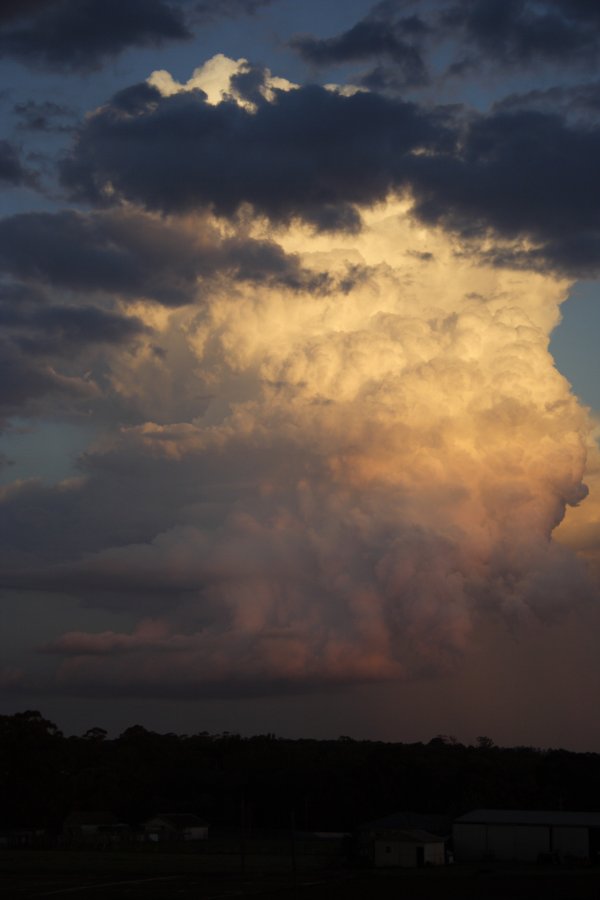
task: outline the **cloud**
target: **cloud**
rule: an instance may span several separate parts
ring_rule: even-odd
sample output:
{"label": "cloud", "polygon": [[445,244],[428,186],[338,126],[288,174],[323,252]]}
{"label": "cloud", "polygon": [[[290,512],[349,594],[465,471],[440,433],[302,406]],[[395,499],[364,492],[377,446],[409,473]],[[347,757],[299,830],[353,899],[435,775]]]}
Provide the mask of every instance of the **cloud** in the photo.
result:
{"label": "cloud", "polygon": [[307,62],[319,66],[368,61],[377,62],[372,70],[359,76],[359,83],[393,92],[470,75],[475,72],[524,71],[560,63],[561,68],[590,69],[597,60],[600,17],[596,3],[565,0],[435,0],[426,4],[410,0],[385,0],[374,5],[367,15],[346,31],[328,38],[305,35],[295,37],[290,44]]}
{"label": "cloud", "polygon": [[260,283],[275,282],[290,289],[311,288],[317,290],[327,289],[328,280],[323,274],[303,270],[295,256],[287,255],[273,242],[233,235],[223,238],[208,220],[188,227],[131,211],[83,213],[72,210],[64,210],[56,213],[37,212],[16,214],[0,220],[0,269],[14,277],[55,289],[66,289],[73,292],[111,293],[127,298],[149,298],[170,307],[195,302],[201,294],[201,285],[219,276]]}
{"label": "cloud", "polygon": [[[600,15],[597,5],[586,1],[574,2],[567,0],[545,0],[538,2],[527,0],[454,0],[441,6],[441,26],[452,34],[462,35],[467,47],[467,57],[480,66],[490,60],[509,66],[530,67],[541,62],[560,63],[563,67],[568,64],[579,66],[592,64],[598,55],[598,30],[600,26]],[[474,46],[481,55],[477,58],[471,51]]]}
{"label": "cloud", "polygon": [[[276,76],[266,67],[254,67],[244,57],[234,60],[222,54],[217,54],[196,68],[186,83],[177,82],[166,70],[157,70],[152,73],[145,84],[131,90],[139,92],[140,103],[130,110],[125,108],[127,112],[143,112],[143,104],[156,100],[156,95],[149,92],[148,88],[155,88],[163,98],[191,92],[201,92],[203,100],[213,106],[225,101],[233,100],[241,107],[250,112],[255,112],[258,104],[276,99],[276,91],[287,91],[296,89],[300,86],[286,79]],[[123,92],[112,99],[112,104],[121,107]]]}
{"label": "cloud", "polygon": [[74,115],[74,110],[66,106],[48,100],[40,102],[32,100],[13,105],[13,112],[19,119],[18,128],[24,130],[42,132],[67,132],[72,130],[73,124],[68,124],[68,120],[73,119]]}
{"label": "cloud", "polygon": [[594,118],[600,108],[600,82],[594,81],[571,85],[556,85],[549,88],[537,89],[521,93],[510,94],[494,104],[494,112],[513,112],[534,111],[550,114],[556,114],[559,110],[561,115],[570,120],[574,118],[586,122],[588,127],[593,126]]}
{"label": "cloud", "polygon": [[[494,237],[496,264],[553,268],[562,273],[588,276],[598,271],[598,211],[594,203],[600,131],[594,122],[553,111],[496,107],[487,113],[470,113],[459,107],[431,109],[370,93],[343,94],[316,87],[272,91],[271,100],[257,92],[251,109],[227,97],[230,86],[244,60],[228,61],[219,56],[218,76],[209,99],[195,90],[202,79],[192,79],[186,85],[170,86],[165,73],[155,73],[153,86],[136,87],[136,108],[124,108],[121,94],[88,118],[62,170],[63,181],[74,197],[101,204],[121,197],[167,213],[212,210],[216,215],[234,220],[249,206],[278,225],[301,219],[322,230],[355,230],[360,228],[360,208],[403,194],[414,197],[411,213],[424,222],[449,228],[469,243],[472,252],[486,252],[486,241]],[[209,71],[202,68],[205,85]]]}
{"label": "cloud", "polygon": [[41,398],[53,398],[55,412],[60,412],[62,399],[66,399],[71,407],[81,407],[82,403],[87,406],[96,393],[95,385],[89,382],[85,377],[61,373],[47,360],[41,361],[30,358],[17,344],[10,340],[3,339],[0,345],[0,375],[3,385],[2,399],[0,405],[0,421],[12,415],[26,416],[40,412],[40,407],[36,405]]}
{"label": "cloud", "polygon": [[[467,238],[479,238],[494,233],[496,245],[492,251],[499,263],[550,267],[569,274],[585,276],[598,271],[598,245],[600,216],[592,199],[599,176],[594,162],[600,149],[600,129],[586,123],[569,124],[560,114],[525,110],[512,112],[497,111],[474,118],[464,134],[460,154],[412,159],[410,179],[415,200],[415,214],[426,223],[442,224]],[[501,238],[512,240],[528,239],[529,248],[518,246],[507,251],[497,244]]]}
{"label": "cloud", "polygon": [[13,144],[6,140],[0,140],[0,184],[3,182],[14,186],[31,183],[31,178],[30,174],[24,166],[21,161],[19,152]]}
{"label": "cloud", "polygon": [[[223,232],[207,217],[171,222],[129,209],[85,213],[67,210],[55,213],[22,213],[0,220],[0,270],[6,278],[0,282],[0,324],[3,330],[4,382],[0,416],[54,414],[59,406],[64,416],[98,417],[105,422],[139,422],[150,416],[161,421],[204,412],[212,393],[212,379],[207,377],[201,387],[186,375],[178,358],[188,359],[190,352],[178,335],[176,325],[163,342],[164,321],[173,323],[168,311],[189,306],[192,323],[206,315],[206,308],[225,292],[234,299],[248,285],[279,290],[283,299],[290,293],[349,293],[364,275],[356,264],[332,274],[315,265],[304,265],[298,253],[286,253],[279,244],[245,230]],[[181,328],[188,328],[184,313],[178,320]]]}
{"label": "cloud", "polygon": [[230,101],[212,105],[193,91],[163,97],[156,90],[132,115],[113,102],[101,108],[85,122],[71,156],[63,162],[62,182],[78,198],[100,203],[112,191],[152,209],[173,213],[208,207],[223,216],[233,216],[246,204],[275,221],[285,223],[298,216],[320,228],[357,228],[359,220],[354,204],[368,204],[384,199],[389,191],[402,185],[405,158],[417,149],[446,147],[450,138],[443,113],[420,111],[416,106],[365,93],[346,96],[316,86],[277,92],[274,102],[263,101],[253,113]]}
{"label": "cloud", "polygon": [[230,19],[242,15],[252,15],[273,0],[129,0],[125,3],[113,0],[9,0],[0,8],[0,55],[14,58],[25,64],[55,70],[87,73],[99,69],[109,60],[118,56],[130,47],[158,47],[170,41],[183,41],[193,38],[192,29],[222,18]]}
{"label": "cloud", "polygon": [[5,0],[0,9],[0,22],[8,22],[33,15],[56,2],[56,0]]}
{"label": "cloud", "polygon": [[271,4],[275,0],[192,0],[191,7],[195,15],[200,21],[205,20],[210,20],[216,18],[231,18],[243,14],[248,15],[252,15],[256,13],[262,8]]}
{"label": "cloud", "polygon": [[3,390],[0,405],[0,418],[40,413],[43,400],[60,407],[62,403],[70,404],[73,411],[97,399],[98,386],[89,378],[95,354],[105,352],[108,347],[126,344],[131,347],[147,330],[139,319],[93,305],[79,306],[53,302],[48,294],[37,286],[11,282],[0,282],[0,326],[2,330],[2,366]]}
{"label": "cloud", "polygon": [[[467,647],[480,617],[499,617],[512,629],[552,620],[592,594],[585,566],[574,550],[551,539],[567,508],[585,500],[583,477],[591,424],[546,349],[568,284],[547,275],[498,269],[456,252],[456,243],[442,232],[410,222],[404,204],[364,210],[361,234],[315,235],[297,224],[278,234],[282,249],[335,274],[359,263],[364,275],[351,292],[289,292],[253,285],[212,295],[203,309],[139,307],[168,357],[156,359],[164,391],[179,385],[206,398],[204,408],[178,421],[148,421],[106,434],[80,461],[79,478],[51,487],[28,482],[4,488],[0,509],[3,530],[2,587],[72,594],[86,604],[135,617],[134,627],[68,631],[40,648],[59,662],[50,690],[95,695],[163,696],[248,695],[317,689],[318,685],[411,678],[452,669]],[[160,408],[155,381],[124,352],[112,368],[113,390],[137,389],[139,407]]]}
{"label": "cloud", "polygon": [[125,317],[92,306],[87,307],[50,306],[31,312],[13,311],[7,314],[5,310],[0,310],[1,323],[6,330],[13,329],[13,341],[24,351],[32,355],[46,355],[51,354],[61,356],[74,351],[81,351],[93,344],[116,344],[130,341],[144,331],[142,324],[134,317]]}
{"label": "cloud", "polygon": [[422,52],[422,44],[430,29],[423,19],[416,15],[398,17],[394,8],[388,3],[379,4],[365,17],[345,32],[332,38],[318,39],[309,35],[297,36],[290,41],[290,45],[309,63],[319,66],[329,66],[349,62],[386,58],[394,64],[397,81],[405,86],[428,84],[429,76]]}
{"label": "cloud", "polygon": [[48,2],[29,3],[17,12],[11,3],[7,15],[0,19],[0,55],[13,57],[25,63],[61,70],[90,71],[100,68],[105,60],[116,56],[129,46],[158,46],[168,40],[183,40],[191,37],[181,4],[159,0],[128,0],[127,4],[113,0],[48,0]]}

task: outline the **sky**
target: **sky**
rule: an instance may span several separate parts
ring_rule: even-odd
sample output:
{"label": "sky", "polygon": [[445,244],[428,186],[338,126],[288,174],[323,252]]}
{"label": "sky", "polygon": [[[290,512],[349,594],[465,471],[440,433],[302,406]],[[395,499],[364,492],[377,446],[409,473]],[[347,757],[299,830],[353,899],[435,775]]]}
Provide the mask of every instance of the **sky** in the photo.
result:
{"label": "sky", "polygon": [[447,733],[466,743],[486,734],[499,744],[600,751],[596,705],[600,682],[600,455],[598,451],[600,288],[600,80],[600,6],[592,0],[161,0],[11,0],[0,7],[0,343],[0,706],[5,713],[38,708],[69,734],[100,725],[115,735],[135,722],[157,731],[273,733],[281,736],[416,741]]}

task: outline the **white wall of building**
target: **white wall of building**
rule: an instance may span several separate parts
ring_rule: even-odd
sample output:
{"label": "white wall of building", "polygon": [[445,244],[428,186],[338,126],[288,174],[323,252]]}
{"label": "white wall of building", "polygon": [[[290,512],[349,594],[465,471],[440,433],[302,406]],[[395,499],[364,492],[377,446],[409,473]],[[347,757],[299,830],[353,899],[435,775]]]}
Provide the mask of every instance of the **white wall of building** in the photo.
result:
{"label": "white wall of building", "polygon": [[374,842],[374,867],[405,867],[412,868],[419,865],[419,850],[422,850],[422,860],[425,865],[444,865],[445,861],[444,842],[418,843],[412,843],[408,841],[387,840],[381,839]]}
{"label": "white wall of building", "polygon": [[483,859],[537,861],[539,856],[556,852],[561,857],[572,856],[578,858],[587,858],[589,854],[589,830],[585,827],[538,825],[456,823],[453,828],[454,850],[457,861],[479,860]]}
{"label": "white wall of building", "polygon": [[589,829],[582,827],[554,827],[553,832],[553,850],[559,853],[561,857],[571,856],[577,858],[585,858],[589,857]]}

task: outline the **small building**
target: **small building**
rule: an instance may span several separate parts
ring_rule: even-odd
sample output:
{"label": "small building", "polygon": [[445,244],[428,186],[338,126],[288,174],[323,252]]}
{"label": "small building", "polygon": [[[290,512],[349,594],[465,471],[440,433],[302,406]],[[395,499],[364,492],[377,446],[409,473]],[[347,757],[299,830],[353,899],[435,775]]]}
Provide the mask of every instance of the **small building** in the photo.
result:
{"label": "small building", "polygon": [[444,865],[446,860],[446,840],[450,832],[450,821],[442,815],[400,812],[375,821],[365,823],[358,828],[358,852],[360,858],[376,867],[415,867],[437,865]]}
{"label": "small building", "polygon": [[376,868],[385,867],[416,867],[445,865],[445,842],[443,838],[424,831],[415,830],[401,831],[389,831],[385,837],[376,838],[373,847],[373,863]]}
{"label": "small building", "polygon": [[197,816],[189,813],[170,813],[168,814],[158,814],[143,823],[144,832],[146,839],[155,842],[170,840],[189,841],[206,840],[208,836],[208,823]]}
{"label": "small building", "polygon": [[457,861],[494,860],[516,860],[532,862],[543,860],[596,860],[600,849],[600,812],[577,812],[555,811],[476,809],[456,819],[453,826],[453,837],[454,851]]}

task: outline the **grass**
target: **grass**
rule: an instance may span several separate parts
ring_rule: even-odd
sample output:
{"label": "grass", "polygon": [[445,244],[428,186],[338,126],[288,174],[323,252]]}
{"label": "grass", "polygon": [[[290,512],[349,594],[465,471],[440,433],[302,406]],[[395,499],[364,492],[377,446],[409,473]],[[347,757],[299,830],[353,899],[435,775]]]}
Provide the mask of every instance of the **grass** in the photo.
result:
{"label": "grass", "polygon": [[490,866],[460,865],[445,868],[413,870],[353,870],[340,865],[316,871],[306,870],[299,863],[295,885],[287,849],[279,854],[248,853],[245,879],[241,877],[239,855],[138,850],[133,851],[53,850],[20,850],[0,852],[0,894],[3,900],[68,900],[72,898],[91,900],[217,900],[228,897],[287,898],[296,900],[444,900],[600,900],[600,869],[567,869],[507,864]]}

